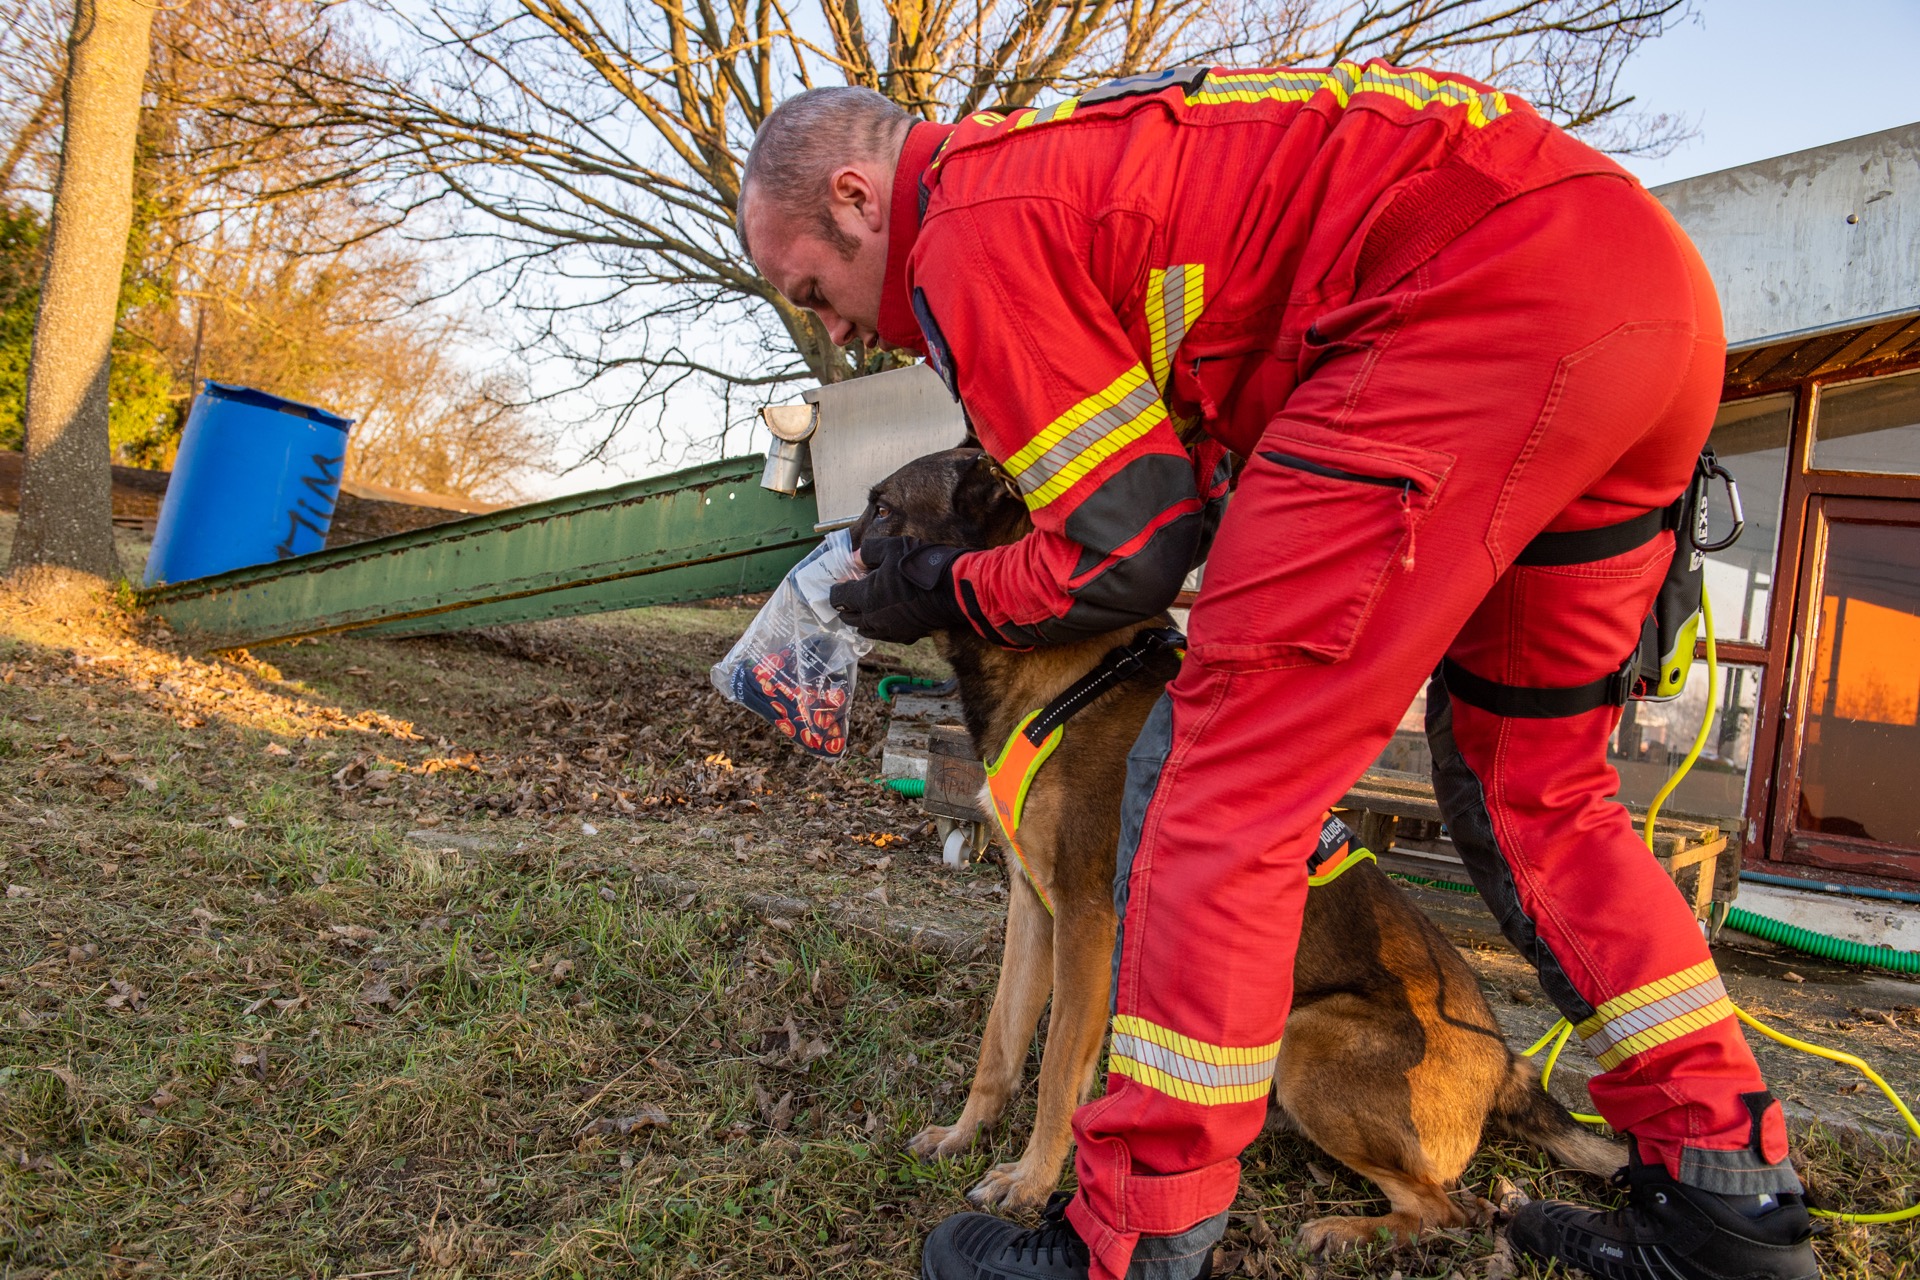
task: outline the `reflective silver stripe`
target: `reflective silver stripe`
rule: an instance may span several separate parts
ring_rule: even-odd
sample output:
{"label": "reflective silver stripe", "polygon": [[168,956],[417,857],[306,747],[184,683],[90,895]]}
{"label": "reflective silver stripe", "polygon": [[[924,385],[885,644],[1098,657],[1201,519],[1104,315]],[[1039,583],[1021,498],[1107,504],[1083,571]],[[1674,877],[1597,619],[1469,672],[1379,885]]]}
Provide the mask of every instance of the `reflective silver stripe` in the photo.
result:
{"label": "reflective silver stripe", "polygon": [[1165,357],[1169,364],[1186,336],[1186,297],[1188,272],[1198,268],[1191,264],[1173,264],[1166,269],[1163,280],[1162,299]]}
{"label": "reflective silver stripe", "polygon": [[1130,423],[1158,402],[1158,394],[1148,378],[1143,378],[1114,404],[1099,411],[1071,431],[1040,456],[1024,466],[1016,478],[1024,494],[1032,495],[1055,477],[1062,469],[1111,432]]}
{"label": "reflective silver stripe", "polygon": [[1260,1084],[1273,1078],[1277,1056],[1255,1063],[1223,1065],[1207,1063],[1176,1052],[1138,1036],[1116,1033],[1112,1039],[1112,1053],[1146,1065],[1182,1081],[1211,1088]]}
{"label": "reflective silver stripe", "polygon": [[1716,975],[1692,987],[1648,1004],[1622,1013],[1611,1019],[1583,1041],[1589,1052],[1598,1057],[1633,1036],[1673,1019],[1706,1007],[1726,996],[1723,980]]}

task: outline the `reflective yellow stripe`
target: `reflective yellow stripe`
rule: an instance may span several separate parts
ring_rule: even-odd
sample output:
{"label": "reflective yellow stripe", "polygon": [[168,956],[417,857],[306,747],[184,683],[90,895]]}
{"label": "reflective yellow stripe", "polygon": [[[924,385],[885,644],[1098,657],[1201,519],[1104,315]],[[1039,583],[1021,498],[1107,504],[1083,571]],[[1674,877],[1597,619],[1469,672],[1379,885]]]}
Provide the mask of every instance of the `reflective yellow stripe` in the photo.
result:
{"label": "reflective yellow stripe", "polygon": [[1637,1054],[1734,1015],[1715,964],[1710,959],[1668,977],[1637,987],[1600,1005],[1593,1016],[1580,1023],[1575,1030],[1603,1070],[1610,1070]]}
{"label": "reflective yellow stripe", "polygon": [[1637,987],[1598,1006],[1594,1015],[1576,1026],[1576,1033],[1584,1039],[1591,1036],[1605,1025],[1624,1014],[1694,987],[1705,981],[1718,978],[1717,965],[1710,959],[1665,978]]}
{"label": "reflective yellow stripe", "polygon": [[1276,1060],[1281,1041],[1277,1040],[1268,1045],[1247,1047],[1232,1047],[1215,1045],[1189,1037],[1134,1015],[1116,1015],[1111,1022],[1114,1034],[1134,1037],[1162,1047],[1187,1058],[1211,1064],[1235,1065],[1258,1064],[1270,1065]]}
{"label": "reflective yellow stripe", "polygon": [[1100,463],[1165,420],[1165,411],[1143,367],[1135,365],[1110,385],[1070,408],[1009,459],[1004,468],[1017,481],[1031,510],[1038,510],[1057,498]]}
{"label": "reflective yellow stripe", "polygon": [[1324,91],[1344,108],[1355,95],[1370,93],[1388,95],[1416,109],[1464,106],[1469,124],[1478,128],[1510,112],[1511,106],[1504,92],[1481,93],[1465,85],[1437,79],[1423,71],[1397,71],[1345,62],[1325,72],[1277,71],[1212,71],[1188,100],[1193,105],[1221,105],[1234,102],[1254,103],[1264,101],[1303,102]]}
{"label": "reflective yellow stripe", "polygon": [[1110,1070],[1173,1097],[1202,1105],[1239,1104],[1263,1099],[1270,1088],[1281,1041],[1258,1047],[1231,1047],[1208,1044],[1129,1014],[1113,1018],[1113,1046],[1109,1061]]}
{"label": "reflective yellow stripe", "polygon": [[1309,874],[1308,883],[1310,887],[1321,887],[1334,881],[1341,875],[1363,861],[1371,861],[1377,863],[1377,857],[1371,850],[1361,847],[1350,851],[1340,858],[1329,870],[1319,874]]}
{"label": "reflective yellow stripe", "polygon": [[1116,1051],[1109,1058],[1110,1071],[1180,1100],[1203,1105],[1221,1105],[1240,1104],[1263,1100],[1271,1088],[1271,1075],[1261,1082],[1219,1086],[1204,1085],[1181,1079]]}
{"label": "reflective yellow stripe", "polygon": [[1610,1048],[1595,1054],[1598,1065],[1604,1070],[1611,1070],[1635,1055],[1690,1033],[1734,1016],[1732,1003],[1724,995],[1703,1007],[1657,1024],[1617,1042]]}
{"label": "reflective yellow stripe", "polygon": [[1034,125],[1049,123],[1067,119],[1072,115],[1078,104],[1078,99],[1069,98],[1044,108],[1028,109],[1021,113],[1011,127],[1016,130]]}
{"label": "reflective yellow stripe", "polygon": [[1150,270],[1145,306],[1150,342],[1150,357],[1154,384],[1163,395],[1169,384],[1173,359],[1204,305],[1204,265],[1199,263],[1171,264],[1166,268]]}

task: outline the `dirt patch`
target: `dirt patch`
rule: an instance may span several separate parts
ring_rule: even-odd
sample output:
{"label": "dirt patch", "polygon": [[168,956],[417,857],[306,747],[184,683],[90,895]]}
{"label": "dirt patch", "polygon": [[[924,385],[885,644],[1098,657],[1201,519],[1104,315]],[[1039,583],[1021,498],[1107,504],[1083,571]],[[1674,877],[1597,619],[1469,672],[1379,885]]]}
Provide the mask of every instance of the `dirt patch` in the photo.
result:
{"label": "dirt patch", "polygon": [[[832,768],[804,758],[710,690],[704,674],[745,622],[749,608],[671,609],[427,641],[331,640],[212,658],[106,601],[58,613],[0,605],[0,1117],[0,1264],[11,1276],[520,1275],[913,1276],[920,1236],[1025,1135],[1030,1092],[987,1150],[929,1167],[905,1155],[907,1137],[959,1110],[994,980],[1004,889],[997,866],[945,871],[918,806],[872,783],[882,727],[870,683],[883,669],[932,670],[924,650],[882,650],[867,667],[853,729],[856,759]],[[1291,1245],[1307,1217],[1379,1201],[1294,1138],[1270,1134],[1254,1145],[1222,1263],[1253,1276],[1478,1275],[1498,1266],[1486,1231],[1315,1265]],[[1910,1196],[1917,1166],[1837,1144],[1808,1151],[1835,1197],[1889,1205]],[[1822,1245],[1830,1275],[1913,1275],[1911,1231],[1846,1229]],[[1606,1196],[1515,1151],[1489,1150],[1469,1172],[1474,1189]]]}

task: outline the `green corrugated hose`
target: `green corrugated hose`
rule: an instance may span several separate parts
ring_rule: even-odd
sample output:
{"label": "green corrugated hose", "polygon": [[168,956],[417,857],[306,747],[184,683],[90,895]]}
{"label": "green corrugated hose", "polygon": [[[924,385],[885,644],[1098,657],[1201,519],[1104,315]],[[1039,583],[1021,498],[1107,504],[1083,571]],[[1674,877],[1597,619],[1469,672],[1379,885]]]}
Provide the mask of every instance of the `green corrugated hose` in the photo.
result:
{"label": "green corrugated hose", "polygon": [[890,674],[880,678],[876,686],[876,694],[884,702],[891,704],[899,690],[926,689],[936,688],[943,682],[927,678],[896,674]]}
{"label": "green corrugated hose", "polygon": [[1726,926],[1762,939],[1822,958],[1843,963],[1874,967],[1905,974],[1920,974],[1920,952],[1895,950],[1889,947],[1868,945],[1816,932],[1734,906],[1726,919]]}
{"label": "green corrugated hose", "polygon": [[[1906,974],[1920,974],[1920,952],[1868,945],[1813,931],[1733,906],[1725,920],[1726,927],[1823,959]],[[1465,894],[1477,894],[1474,885],[1395,872],[1391,878],[1412,884]]]}
{"label": "green corrugated hose", "polygon": [[895,777],[884,780],[884,786],[907,798],[920,798],[924,796],[926,785],[924,779],[903,777]]}
{"label": "green corrugated hose", "polygon": [[[1809,931],[1733,907],[1726,922],[1740,930],[1824,957],[1890,968],[1916,960],[1914,954],[1869,947]],[[1644,825],[1644,840],[1651,850],[1658,811],[1686,775],[1702,751],[1712,721],[1718,682],[1718,666],[1711,601],[1703,581],[1701,603],[1703,641],[1708,670],[1708,688],[1704,716],[1691,749],[1651,803]],[[1729,1000],[1733,1013],[1744,1025],[1789,1048],[1854,1068],[1878,1088],[1907,1124],[1915,1138],[1920,1138],[1920,1123],[1898,1093],[1870,1065],[1857,1056],[1801,1040],[1769,1027]],[[1920,1217],[1920,1202],[1899,1210],[1880,1213],[1845,1213],[1822,1209],[1808,1210],[1816,1217],[1861,1224],[1887,1224]],[[1554,1045],[1540,1080],[1544,1091],[1559,1053],[1572,1035],[1573,1026],[1564,1018],[1525,1054],[1530,1058],[1550,1041]],[[1599,1117],[1575,1114],[1575,1118],[1587,1123],[1604,1123]]]}

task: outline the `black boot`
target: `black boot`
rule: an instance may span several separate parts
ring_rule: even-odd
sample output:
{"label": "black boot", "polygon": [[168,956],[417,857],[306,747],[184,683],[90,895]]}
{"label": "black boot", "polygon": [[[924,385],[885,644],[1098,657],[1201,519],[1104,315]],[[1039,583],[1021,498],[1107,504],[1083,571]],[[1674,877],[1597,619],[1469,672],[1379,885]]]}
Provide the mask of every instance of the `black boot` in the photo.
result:
{"label": "black boot", "polygon": [[1809,1217],[1802,1196],[1788,1193],[1734,1196],[1716,1194],[1676,1182],[1662,1165],[1643,1165],[1636,1155],[1617,1178],[1629,1189],[1626,1208],[1604,1213],[1561,1201],[1532,1201],[1517,1212],[1508,1231],[1509,1239],[1521,1252],[1581,1269],[1596,1280],[1816,1280],[1820,1272],[1810,1241]]}
{"label": "black boot", "polygon": [[[1090,1252],[1064,1214],[1073,1194],[1057,1191],[1049,1200],[1038,1227],[1027,1230],[1003,1218],[981,1213],[963,1213],[948,1218],[932,1231],[923,1245],[921,1273],[923,1280],[1086,1280],[1090,1265]],[[1224,1228],[1224,1213],[1176,1237],[1141,1237],[1128,1273],[1129,1280],[1207,1280],[1211,1275],[1211,1250]]]}

